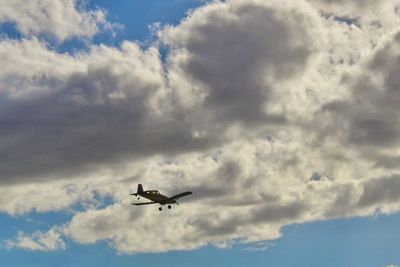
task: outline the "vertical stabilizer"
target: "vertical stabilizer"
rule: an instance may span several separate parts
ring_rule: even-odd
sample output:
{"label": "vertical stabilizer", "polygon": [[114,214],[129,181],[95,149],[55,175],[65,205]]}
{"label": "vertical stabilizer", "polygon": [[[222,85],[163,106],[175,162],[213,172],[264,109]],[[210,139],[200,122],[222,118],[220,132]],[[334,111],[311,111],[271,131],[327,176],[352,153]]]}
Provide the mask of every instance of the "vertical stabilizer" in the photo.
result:
{"label": "vertical stabilizer", "polygon": [[140,194],[144,192],[142,184],[138,184],[137,190],[137,194]]}

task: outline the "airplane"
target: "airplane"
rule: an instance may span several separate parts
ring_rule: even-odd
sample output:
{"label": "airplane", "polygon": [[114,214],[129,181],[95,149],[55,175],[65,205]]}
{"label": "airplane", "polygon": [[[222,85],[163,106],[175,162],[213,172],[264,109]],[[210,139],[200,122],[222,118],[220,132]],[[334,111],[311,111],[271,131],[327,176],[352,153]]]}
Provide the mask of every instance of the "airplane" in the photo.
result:
{"label": "airplane", "polygon": [[132,203],[132,205],[140,206],[141,205],[156,204],[160,204],[159,210],[162,211],[162,206],[164,205],[168,205],[168,209],[171,209],[171,204],[179,204],[177,201],[179,198],[192,194],[192,192],[185,192],[169,197],[166,196],[161,194],[158,190],[148,190],[144,191],[143,188],[142,184],[138,184],[137,191],[137,193],[131,193],[130,195],[138,196],[137,197],[139,200],[141,196],[152,201],[150,202],[136,203]]}

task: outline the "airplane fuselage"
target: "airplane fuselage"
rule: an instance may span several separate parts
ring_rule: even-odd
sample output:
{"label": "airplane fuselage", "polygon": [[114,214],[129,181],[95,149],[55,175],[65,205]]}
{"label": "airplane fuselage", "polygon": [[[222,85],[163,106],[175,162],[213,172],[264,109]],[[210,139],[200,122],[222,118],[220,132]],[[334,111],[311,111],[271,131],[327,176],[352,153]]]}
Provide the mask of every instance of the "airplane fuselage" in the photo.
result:
{"label": "airplane fuselage", "polygon": [[175,204],[177,203],[176,200],[170,198],[160,193],[156,190],[147,190],[140,193],[138,193],[138,195],[145,198],[158,203],[162,205],[169,204]]}

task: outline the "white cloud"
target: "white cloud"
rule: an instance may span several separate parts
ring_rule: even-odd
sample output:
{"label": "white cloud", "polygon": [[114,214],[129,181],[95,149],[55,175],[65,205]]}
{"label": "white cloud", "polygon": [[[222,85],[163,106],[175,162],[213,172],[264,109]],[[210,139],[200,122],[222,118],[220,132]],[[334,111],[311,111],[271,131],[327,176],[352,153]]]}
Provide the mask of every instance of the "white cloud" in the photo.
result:
{"label": "white cloud", "polygon": [[[26,247],[41,249],[62,247],[62,235],[84,245],[106,240],[120,252],[129,253],[197,248],[210,243],[222,247],[237,242],[251,243],[279,238],[281,227],[293,223],[342,217],[371,215],[377,212],[392,213],[400,210],[400,201],[398,177],[399,140],[397,99],[398,39],[395,13],[387,7],[394,3],[387,0],[387,5],[366,10],[366,17],[382,20],[381,27],[372,26],[370,19],[359,19],[353,22],[317,9],[314,2],[234,0],[223,2],[213,2],[195,11],[177,26],[160,28],[159,43],[170,46],[166,62],[162,62],[156,45],[144,50],[134,43],[126,42],[119,48],[92,45],[89,52],[61,56],[36,39],[0,42],[0,59],[5,65],[0,71],[0,130],[1,210],[10,214],[23,214],[34,210],[40,212],[66,209],[78,203],[85,203],[85,209],[74,214],[70,222],[46,233],[19,234],[9,247]],[[183,205],[160,214],[155,206],[135,207],[130,205],[129,190],[135,189],[138,182],[170,195],[187,189],[194,192]],[[101,205],[104,197],[111,197],[113,204]]]}
{"label": "white cloud", "polygon": [[58,250],[62,249],[62,250],[66,249],[66,243],[62,240],[60,231],[56,228],[54,228],[45,233],[39,232],[40,231],[35,232],[31,235],[26,235],[22,232],[18,232],[18,234],[15,240],[7,240],[4,245],[7,249],[19,248],[27,250],[40,251],[51,251]]}
{"label": "white cloud", "polygon": [[105,20],[105,12],[101,10],[86,10],[78,0],[31,0],[33,1],[15,0],[11,1],[5,0],[0,0],[0,23],[9,22],[14,23],[18,31],[25,36],[35,36],[41,34],[49,34],[57,38],[58,40],[63,41],[72,37],[79,37],[90,38],[99,31],[99,26],[103,25],[109,28],[110,24]]}

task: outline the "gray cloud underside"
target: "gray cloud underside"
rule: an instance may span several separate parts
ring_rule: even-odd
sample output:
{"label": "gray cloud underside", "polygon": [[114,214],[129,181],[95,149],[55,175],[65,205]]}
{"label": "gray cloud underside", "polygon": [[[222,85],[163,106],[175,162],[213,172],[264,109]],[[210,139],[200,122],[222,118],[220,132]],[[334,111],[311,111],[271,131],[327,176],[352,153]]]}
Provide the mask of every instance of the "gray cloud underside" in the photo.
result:
{"label": "gray cloud underside", "polygon": [[[2,175],[1,182],[18,182],[27,178],[40,177],[57,172],[80,172],[83,168],[97,163],[119,161],[127,157],[144,157],[158,153],[171,155],[182,152],[207,148],[212,144],[218,142],[218,138],[195,138],[192,133],[193,123],[169,114],[158,115],[151,105],[152,97],[163,90],[161,73],[157,73],[157,66],[135,66],[135,58],[129,59],[115,58],[105,52],[111,62],[103,64],[97,62],[89,63],[80,71],[72,71],[62,78],[52,73],[45,75],[39,73],[27,78],[22,75],[4,74],[1,95],[1,108],[0,120],[2,140],[1,144],[2,150],[0,168]],[[31,87],[47,87],[37,96],[28,92],[23,92],[17,96],[19,90],[31,91]],[[155,75],[148,81],[139,75]],[[158,55],[152,55],[155,63],[160,65]],[[124,53],[113,51],[119,56],[128,56],[129,52]],[[137,46],[132,44],[132,49],[136,50]],[[147,68],[148,74],[142,67]]]}
{"label": "gray cloud underside", "polygon": [[[2,210],[11,214],[23,214],[34,210],[42,212],[66,209],[79,202],[86,208],[62,226],[54,226],[47,232],[19,233],[16,239],[8,242],[9,247],[43,250],[65,249],[64,236],[84,245],[107,239],[117,251],[131,253],[195,248],[211,243],[222,247],[236,241],[249,242],[274,239],[280,236],[280,228],[287,224],[332,218],[370,215],[376,212],[392,213],[400,210],[399,169],[399,69],[400,44],[397,26],[399,21],[395,1],[386,1],[380,9],[370,1],[283,1],[234,0],[223,2],[214,2],[196,10],[178,25],[159,29],[157,44],[145,50],[133,42],[125,42],[119,49],[93,45],[89,52],[72,55],[60,55],[35,38],[18,41],[3,39],[0,43],[0,58],[4,65],[0,72],[0,201]],[[139,209],[131,206],[128,194],[138,182],[171,195],[188,189],[195,193],[181,202],[185,204],[163,214],[150,207]],[[157,45],[169,47],[165,62],[161,60]],[[113,199],[113,204],[104,206],[103,197]],[[160,219],[170,228],[158,228]],[[364,3],[362,10],[353,7]]]}
{"label": "gray cloud underside", "polygon": [[360,152],[360,157],[365,157],[375,162],[375,167],[390,168],[397,168],[396,160],[399,154],[390,152],[390,148],[398,147],[400,139],[400,129],[398,124],[400,113],[397,107],[400,99],[400,94],[398,70],[400,66],[397,58],[400,53],[400,35],[396,34],[383,48],[379,49],[364,69],[364,73],[356,78],[355,82],[351,89],[352,96],[350,100],[338,101],[334,101],[326,104],[323,109],[334,115],[344,127],[345,141],[347,145],[356,147]]}

